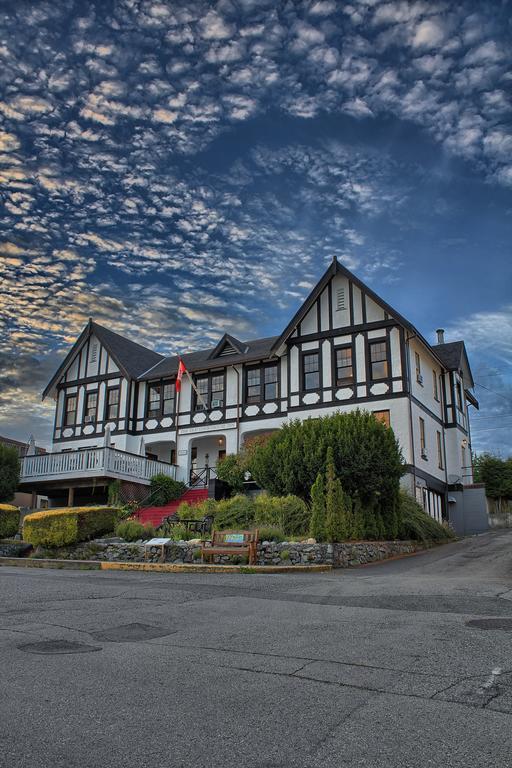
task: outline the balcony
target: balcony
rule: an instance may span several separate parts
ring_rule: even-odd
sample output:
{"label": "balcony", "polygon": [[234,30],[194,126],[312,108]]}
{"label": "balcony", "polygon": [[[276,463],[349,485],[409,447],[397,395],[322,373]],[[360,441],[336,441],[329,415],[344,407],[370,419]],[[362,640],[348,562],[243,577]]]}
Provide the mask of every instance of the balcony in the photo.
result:
{"label": "balcony", "polygon": [[21,458],[20,486],[26,486],[33,484],[60,482],[70,480],[94,480],[100,478],[116,479],[135,482],[149,486],[151,477],[157,474],[163,474],[175,479],[176,467],[170,464],[156,460],[152,460],[140,455],[128,453],[109,447],[87,449],[29,456]]}

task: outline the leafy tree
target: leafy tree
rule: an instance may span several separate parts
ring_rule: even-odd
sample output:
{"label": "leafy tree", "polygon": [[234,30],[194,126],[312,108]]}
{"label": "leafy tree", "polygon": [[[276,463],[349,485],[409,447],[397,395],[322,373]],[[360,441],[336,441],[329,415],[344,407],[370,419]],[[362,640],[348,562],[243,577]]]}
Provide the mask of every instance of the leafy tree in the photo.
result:
{"label": "leafy tree", "polygon": [[244,480],[245,470],[244,457],[239,454],[228,454],[218,462],[216,469],[217,478],[225,483],[229,486],[232,495],[243,492],[244,488]]}
{"label": "leafy tree", "polygon": [[0,502],[9,501],[13,498],[19,483],[20,473],[20,463],[17,451],[13,448],[0,444]]}
{"label": "leafy tree", "polygon": [[311,489],[311,504],[312,510],[310,526],[310,535],[318,541],[325,540],[326,509],[325,500],[325,485],[323,473],[318,473],[317,477]]}
{"label": "leafy tree", "polygon": [[485,453],[474,458],[474,476],[475,482],[485,483],[486,495],[490,498],[495,500],[498,511],[500,511],[502,502],[512,499],[512,456],[505,460],[489,453]]}
{"label": "leafy tree", "polygon": [[249,468],[258,485],[274,495],[296,494],[307,501],[311,496],[311,490],[319,473],[325,474],[327,467],[327,448],[332,448],[336,478],[340,479],[342,487],[351,498],[358,497],[365,511],[371,508],[382,514],[386,530],[396,527],[389,518],[396,515],[400,478],[404,471],[403,457],[393,431],[380,422],[369,412],[357,410],[349,413],[338,413],[317,419],[295,420],[288,423],[257,445],[253,446],[248,461]]}

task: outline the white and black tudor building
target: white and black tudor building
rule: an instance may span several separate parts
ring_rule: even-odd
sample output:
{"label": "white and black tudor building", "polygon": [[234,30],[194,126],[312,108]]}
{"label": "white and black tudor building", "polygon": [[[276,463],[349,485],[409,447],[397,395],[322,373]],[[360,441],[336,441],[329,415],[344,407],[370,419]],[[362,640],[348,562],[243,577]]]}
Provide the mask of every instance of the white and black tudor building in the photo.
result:
{"label": "white and black tudor building", "polygon": [[214,347],[181,356],[201,395],[200,399],[184,376],[177,414],[175,384],[179,361],[177,356],[165,357],[99,325],[91,319],[46,388],[43,397],[52,396],[56,402],[52,453],[24,458],[23,485],[37,493],[45,492],[56,503],[98,499],[113,477],[146,489],[151,476],[162,471],[190,484],[205,482],[223,455],[238,452],[249,437],[278,428],[291,419],[313,418],[339,410],[366,409],[394,429],[409,470],[403,480],[435,517],[447,514],[448,491],[472,484],[471,445],[468,406],[479,407],[471,391],[474,385],[463,341],[444,343],[442,331],[434,347],[406,320],[345,267],[334,261],[282,333],[276,337],[242,341],[226,333]]}

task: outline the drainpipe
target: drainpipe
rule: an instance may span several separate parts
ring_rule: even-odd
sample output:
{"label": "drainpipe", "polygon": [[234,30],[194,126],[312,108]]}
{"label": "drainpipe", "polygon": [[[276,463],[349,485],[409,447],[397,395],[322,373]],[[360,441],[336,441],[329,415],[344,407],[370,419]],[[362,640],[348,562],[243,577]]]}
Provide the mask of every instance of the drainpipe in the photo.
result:
{"label": "drainpipe", "polygon": [[417,479],[415,458],[414,435],[414,430],[412,406],[412,383],[411,374],[410,351],[409,343],[411,339],[417,337],[416,333],[410,336],[408,335],[408,331],[406,331],[405,348],[406,346],[407,368],[407,384],[408,390],[409,412],[411,451],[413,469],[414,491],[414,496],[416,499],[416,485]]}
{"label": "drainpipe", "polygon": [[232,366],[235,372],[237,377],[237,394],[236,417],[236,442],[237,454],[239,453],[240,447],[240,403],[242,394],[240,390],[240,371],[236,366]]}

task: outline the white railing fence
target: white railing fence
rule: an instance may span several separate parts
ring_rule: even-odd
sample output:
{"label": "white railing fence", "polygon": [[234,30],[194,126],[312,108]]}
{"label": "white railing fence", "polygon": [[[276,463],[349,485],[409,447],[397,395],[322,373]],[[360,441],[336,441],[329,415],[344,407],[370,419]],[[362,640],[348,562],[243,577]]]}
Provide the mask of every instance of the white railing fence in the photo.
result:
{"label": "white railing fence", "polygon": [[128,453],[112,448],[103,447],[74,451],[27,456],[21,459],[21,481],[50,479],[60,477],[94,477],[103,476],[148,481],[156,474],[162,474],[175,478],[176,467],[167,463],[149,459],[143,456]]}

